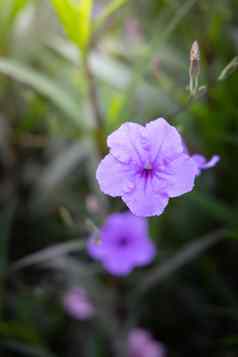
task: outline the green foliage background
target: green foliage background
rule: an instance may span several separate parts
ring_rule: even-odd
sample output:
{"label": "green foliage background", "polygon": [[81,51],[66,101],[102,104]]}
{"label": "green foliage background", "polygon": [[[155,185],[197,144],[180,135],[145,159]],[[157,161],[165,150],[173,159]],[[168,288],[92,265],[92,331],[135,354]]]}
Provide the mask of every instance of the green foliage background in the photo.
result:
{"label": "green foliage background", "polygon": [[[111,356],[116,339],[124,336],[110,335],[115,321],[122,331],[124,324],[139,325],[150,330],[154,337],[164,343],[170,356],[202,356],[233,357],[238,355],[238,286],[237,282],[238,194],[238,126],[237,61],[226,71],[224,80],[217,80],[224,69],[238,54],[238,4],[236,0],[97,0],[93,1],[59,0],[0,0],[0,284],[0,356],[70,357],[81,356],[94,357]],[[119,200],[106,198],[99,193],[95,178],[95,170],[101,154],[106,151],[105,142],[106,135],[126,121],[146,122],[162,115],[182,131],[191,152],[202,153],[208,157],[217,152],[222,159],[215,169],[205,172],[198,178],[195,191],[170,202],[169,207],[162,216],[150,219],[151,235],[158,247],[158,258],[151,268],[134,271],[127,279],[114,279],[108,276],[79,249],[49,261],[44,256],[21,269],[13,270],[15,262],[28,255],[48,247],[73,241],[81,243],[90,234],[92,225],[101,226],[105,212],[126,209]],[[76,285],[84,285],[101,306],[103,318],[84,323],[72,320],[64,313],[61,302],[64,289]],[[190,101],[188,87],[189,51],[194,40],[199,42],[201,54],[201,70],[199,84],[206,87],[206,92]],[[180,267],[173,260],[168,262],[171,272],[140,293],[140,286],[161,266],[177,253],[194,248],[196,252],[183,257]],[[223,239],[208,250],[203,240],[221,234]],[[85,268],[89,273],[89,279],[85,274]],[[96,100],[93,92],[96,87]]]}

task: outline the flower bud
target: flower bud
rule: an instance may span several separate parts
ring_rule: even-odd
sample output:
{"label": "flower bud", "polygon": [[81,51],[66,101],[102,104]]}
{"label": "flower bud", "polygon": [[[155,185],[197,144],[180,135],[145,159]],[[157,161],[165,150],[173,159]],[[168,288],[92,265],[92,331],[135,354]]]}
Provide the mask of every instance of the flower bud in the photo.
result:
{"label": "flower bud", "polygon": [[189,88],[192,95],[196,95],[198,88],[198,80],[200,72],[200,54],[199,45],[197,41],[194,41],[191,48],[190,55],[190,59],[189,78]]}

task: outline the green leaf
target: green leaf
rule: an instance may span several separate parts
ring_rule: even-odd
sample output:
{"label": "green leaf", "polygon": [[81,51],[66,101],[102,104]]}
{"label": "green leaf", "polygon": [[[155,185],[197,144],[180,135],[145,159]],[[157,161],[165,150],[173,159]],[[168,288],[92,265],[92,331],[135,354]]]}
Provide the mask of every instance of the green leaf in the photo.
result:
{"label": "green leaf", "polygon": [[97,21],[96,22],[95,29],[96,29],[102,25],[107,19],[109,17],[115,12],[129,1],[130,0],[112,0],[105,8],[102,13],[99,17]]}
{"label": "green leaf", "polygon": [[93,0],[81,0],[79,6],[78,4],[79,22],[79,41],[81,45],[80,48],[83,50],[88,44],[90,40],[91,32],[91,15],[93,3]]}
{"label": "green leaf", "polygon": [[52,5],[57,14],[59,19],[63,26],[66,33],[73,43],[74,42],[82,51],[86,50],[90,40],[91,34],[91,15],[93,3],[93,0],[80,0],[79,4],[77,1],[70,0],[51,0]]}
{"label": "green leaf", "polygon": [[18,14],[22,11],[29,2],[29,0],[15,0],[10,2],[12,3],[10,14],[9,12],[9,16],[10,20],[14,20]]}
{"label": "green leaf", "polygon": [[29,86],[45,97],[50,100],[64,113],[69,117],[79,126],[78,114],[79,108],[75,100],[62,89],[52,80],[41,73],[37,72],[31,68],[30,68],[15,61],[7,58],[0,58],[0,73],[7,75],[11,78]]}
{"label": "green leaf", "polygon": [[2,31],[8,31],[9,28],[15,20],[16,18],[19,14],[26,6],[30,1],[30,0],[4,0],[0,2],[0,16],[1,22],[0,26]]}

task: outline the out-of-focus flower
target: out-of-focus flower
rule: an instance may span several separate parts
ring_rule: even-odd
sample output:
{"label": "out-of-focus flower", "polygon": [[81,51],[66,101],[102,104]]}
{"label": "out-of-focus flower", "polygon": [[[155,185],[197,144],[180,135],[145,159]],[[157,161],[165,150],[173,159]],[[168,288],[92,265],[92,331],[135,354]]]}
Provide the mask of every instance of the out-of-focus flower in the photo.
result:
{"label": "out-of-focus flower", "polygon": [[143,34],[142,29],[140,25],[140,23],[136,18],[131,17],[127,18],[125,22],[126,40],[132,41],[133,45],[138,44],[143,40]]}
{"label": "out-of-focus flower", "polygon": [[[204,170],[214,167],[220,160],[220,156],[218,155],[213,155],[210,160],[207,160],[203,155],[199,154],[195,154],[191,155],[191,157],[193,160],[196,166],[196,175],[200,175],[201,171]],[[184,152],[188,155],[189,155],[189,151],[184,141],[183,144]]]}
{"label": "out-of-focus flower", "polygon": [[162,344],[157,341],[154,340],[150,334],[150,333],[145,330],[140,328],[137,328],[132,330],[129,334],[128,339],[128,352],[129,357],[165,357],[165,349]]}
{"label": "out-of-focus flower", "polygon": [[68,314],[70,314],[73,318],[81,320],[86,320],[92,317],[94,313],[94,308],[89,299],[87,295],[85,290],[81,288],[73,288],[66,293],[63,298],[63,303],[64,307]]}
{"label": "out-of-focus flower", "polygon": [[91,194],[86,197],[86,206],[89,212],[93,214],[97,214],[100,210],[100,206],[96,196]]}
{"label": "out-of-focus flower", "polygon": [[212,157],[210,160],[206,160],[206,159],[203,155],[199,154],[194,154],[193,156],[192,154],[192,159],[193,159],[197,166],[197,175],[199,175],[203,169],[204,170],[214,167],[220,160],[220,157],[217,155],[212,156]]}
{"label": "out-of-focus flower", "polygon": [[135,267],[149,264],[155,256],[155,247],[148,235],[148,227],[145,219],[134,216],[129,212],[124,213],[116,213],[109,216],[106,221],[100,232],[100,243],[96,242],[94,237],[90,238],[87,247],[89,254],[94,258],[101,261],[106,270],[110,272],[113,275],[121,276],[126,275],[132,271]]}
{"label": "out-of-focus flower", "polygon": [[176,128],[171,126],[165,119],[161,118],[148,123],[145,127],[135,123],[125,123],[108,137],[107,144],[110,149],[110,153],[101,161],[97,170],[96,176],[101,189],[105,193],[113,197],[121,196],[123,201],[127,204],[132,213],[138,216],[147,216],[160,215],[164,210],[170,198],[179,196],[192,190],[197,170],[196,164],[189,155],[184,152],[184,146],[181,137]]}

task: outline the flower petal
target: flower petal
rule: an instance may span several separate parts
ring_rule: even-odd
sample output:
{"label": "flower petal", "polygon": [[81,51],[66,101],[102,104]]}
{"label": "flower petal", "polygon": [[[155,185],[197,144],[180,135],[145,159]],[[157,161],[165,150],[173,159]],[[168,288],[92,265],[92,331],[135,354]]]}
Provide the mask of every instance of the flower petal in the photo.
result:
{"label": "flower petal", "polygon": [[162,192],[156,192],[153,188],[153,179],[148,180],[147,182],[138,174],[135,179],[135,188],[134,190],[123,195],[122,199],[127,205],[133,214],[137,216],[144,217],[156,215],[160,215],[164,210],[168,202],[168,196]]}
{"label": "flower petal", "polygon": [[115,254],[111,255],[112,256],[108,255],[106,260],[104,258],[103,265],[107,271],[116,276],[123,276],[127,275],[133,270],[134,266],[134,265],[130,258],[125,257],[125,254]]}
{"label": "flower petal", "polygon": [[[144,218],[132,215],[129,210],[127,212],[116,214],[111,215],[111,217],[117,215],[118,217],[118,221],[120,218],[120,228],[121,232],[126,232],[124,233],[132,236],[137,238],[134,240],[139,243],[139,238],[143,239],[143,243],[144,241],[144,237],[148,237],[148,222]],[[110,223],[109,219],[108,220]]]}
{"label": "flower petal", "polygon": [[203,155],[198,154],[194,154],[192,157],[192,158],[196,163],[197,164],[199,169],[207,169],[213,167],[219,162],[220,158],[218,155],[211,156],[213,157],[208,161],[206,159]]}
{"label": "flower petal", "polygon": [[155,245],[153,243],[149,238],[143,238],[136,246],[136,253],[134,257],[135,261],[135,265],[139,265],[141,266],[146,265],[150,263],[154,257],[156,253]]}
{"label": "flower petal", "polygon": [[197,173],[197,167],[192,158],[185,154],[181,154],[178,158],[169,163],[166,169],[167,182],[168,188],[167,186],[166,191],[170,197],[176,197],[181,195],[192,190],[194,185],[194,181]]}
{"label": "flower petal", "polygon": [[206,169],[214,167],[220,160],[220,156],[219,155],[216,155],[212,156],[212,158],[204,164],[203,169]]}
{"label": "flower petal", "polygon": [[191,156],[192,158],[195,162],[199,169],[203,167],[203,166],[206,162],[206,159],[203,155],[199,154],[195,154]]}
{"label": "flower petal", "polygon": [[148,138],[151,144],[151,160],[154,161],[158,156],[166,157],[170,157],[181,153],[184,149],[180,134],[178,132],[175,127],[171,126],[165,119],[161,118],[153,121],[147,124],[145,128]]}
{"label": "flower petal", "polygon": [[139,164],[141,161],[141,157],[143,157],[143,148],[141,145],[140,139],[141,135],[145,129],[144,127],[136,123],[128,122],[129,123],[122,124],[120,128],[115,131],[109,136],[107,140],[107,144],[110,149],[110,153],[121,162],[128,163],[130,160],[134,162]]}
{"label": "flower petal", "polygon": [[123,193],[131,190],[134,188],[133,179],[133,173],[131,167],[127,165],[120,162],[116,159],[109,153],[100,163],[97,169],[96,176],[98,182],[101,190],[103,192],[114,197],[122,195]]}
{"label": "flower petal", "polygon": [[87,251],[91,257],[92,257],[99,260],[104,258],[103,257],[107,254],[107,247],[104,241],[99,239],[99,241],[96,236],[91,236],[87,242],[87,246],[86,244]]}

